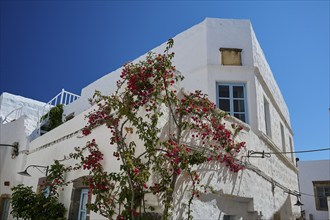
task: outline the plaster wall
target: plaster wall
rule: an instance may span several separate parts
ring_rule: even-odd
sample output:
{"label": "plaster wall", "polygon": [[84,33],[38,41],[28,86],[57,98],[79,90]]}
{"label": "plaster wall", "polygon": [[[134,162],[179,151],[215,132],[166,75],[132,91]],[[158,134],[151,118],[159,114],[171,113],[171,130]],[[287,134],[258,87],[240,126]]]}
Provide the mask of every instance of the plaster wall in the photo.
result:
{"label": "plaster wall", "polygon": [[[97,141],[99,145],[100,149],[104,154],[103,166],[105,167],[107,171],[119,171],[119,167],[120,163],[112,155],[115,150],[114,146],[109,145],[110,135],[109,130],[102,126],[95,129],[92,136],[85,137],[81,133],[80,129],[84,127],[86,123],[84,116],[93,108],[86,111],[60,126],[35,140],[30,143],[30,150],[27,157],[26,166],[37,163],[39,165],[48,166],[54,163],[54,160],[61,160],[66,165],[73,165],[78,161],[72,160],[66,160],[64,156],[67,156],[74,151],[74,147],[81,147],[85,146],[87,141],[91,141],[94,137]],[[32,176],[32,178],[24,178],[23,184],[33,186],[33,189],[36,190],[39,178],[45,176],[45,174],[33,169],[29,169],[29,172]],[[71,199],[72,188],[73,186],[71,182],[68,187],[64,187],[62,192],[60,192],[60,200],[65,206],[67,210],[69,210]],[[66,177],[67,181],[78,179],[79,177],[88,175],[88,172],[84,170],[77,170],[68,173]],[[91,212],[90,219],[104,219],[95,213]]]}
{"label": "plaster wall", "polygon": [[[38,120],[42,116],[38,113],[42,111],[46,104],[45,103],[34,100],[20,96],[11,94],[5,92],[1,94],[0,99],[0,117],[1,117],[3,121],[7,116],[7,120],[2,123],[6,123],[17,119],[21,116],[24,115],[26,116],[24,121],[25,131],[26,135],[29,135],[36,129]],[[22,108],[21,113],[17,115],[16,116],[16,112],[10,113],[11,112],[16,109],[20,108],[21,107]]]}
{"label": "plaster wall", "polygon": [[[210,194],[204,194],[194,202],[193,209],[193,216],[197,219],[205,218],[210,219],[225,215],[235,215],[239,220],[239,217],[249,218],[263,215],[264,219],[271,219],[276,211],[280,211],[282,219],[289,219],[292,217],[291,212],[296,214],[300,211],[291,206],[296,198],[292,198],[280,188],[272,185],[270,181],[263,178],[256,172],[249,169],[245,169],[237,174],[232,174],[225,166],[215,163],[209,163],[200,167],[202,181],[209,184],[218,192],[214,195]],[[96,128],[91,136],[83,137],[79,131],[86,123],[83,116],[89,112],[86,111],[65,123],[35,140],[30,143],[30,148],[25,165],[36,164],[45,166],[52,164],[54,160],[62,160],[64,156],[74,151],[74,147],[79,147],[84,146],[87,141],[95,138],[105,156],[104,157],[104,167],[110,171],[118,171],[120,164],[112,155],[115,149],[114,146],[109,145],[109,131],[103,126]],[[264,173],[270,178],[292,190],[297,190],[297,181],[294,168],[288,169],[287,165],[283,163],[283,159],[276,156],[265,159],[257,159],[242,157],[241,160],[247,163]],[[259,150],[271,151],[272,147],[252,131],[248,125],[244,125],[244,129],[239,139],[246,141],[249,150]],[[178,201],[183,202],[187,201],[190,192],[186,185],[186,180],[182,175],[179,180],[177,189]],[[28,172],[33,176],[24,178],[22,182],[26,185],[32,186],[36,189],[39,178],[45,175],[32,167]],[[69,210],[72,188],[72,183],[60,193],[60,200]],[[66,177],[67,180],[73,180],[88,174],[83,169],[69,173]],[[179,214],[184,215],[183,209],[174,211],[174,219],[180,218]],[[160,127],[166,127],[167,119],[166,113],[161,121]],[[105,219],[95,213],[91,212],[90,215],[91,219]],[[76,162],[72,160],[64,160],[64,164],[72,165]],[[236,205],[240,205],[241,209],[237,212]],[[136,135],[131,135],[131,139],[136,139]],[[242,156],[247,154],[247,150],[242,152]],[[175,205],[176,209],[180,209],[180,205]],[[21,166],[17,171],[22,170]],[[153,199],[157,202],[157,197]],[[232,123],[229,120],[227,124]]]}
{"label": "plaster wall", "polygon": [[[299,216],[300,208],[292,205],[296,202],[296,197],[290,195],[283,190],[279,185],[285,186],[288,189],[298,191],[298,186],[296,170],[294,166],[289,167],[281,156],[272,155],[270,158],[251,158],[243,157],[240,159],[247,164],[247,168],[236,174],[231,173],[228,169],[220,164],[212,163],[208,163],[198,168],[201,173],[202,184],[209,184],[216,192],[216,194],[208,193],[202,193],[199,199],[194,199],[193,208],[193,215],[195,219],[221,219],[225,215],[232,215],[234,219],[269,219],[273,219],[275,213],[279,213],[281,219],[294,219]],[[264,140],[246,126],[239,138],[247,142],[248,150],[263,151],[267,152],[272,151],[272,147]],[[179,205],[188,202],[190,189],[186,186],[188,181],[182,175],[178,181],[177,194],[178,203],[174,211],[176,217],[173,219],[179,219],[184,213],[184,207]],[[266,175],[268,180],[261,176],[260,172]],[[247,156],[247,150],[242,155]],[[180,196],[182,192],[185,192],[184,196]]]}
{"label": "plaster wall", "polygon": [[[257,111],[258,118],[257,123],[258,121],[258,130],[266,136],[275,144],[277,149],[281,152],[290,152],[294,151],[293,139],[293,135],[290,128],[287,127],[280,114],[275,106],[276,104],[273,99],[273,95],[269,92],[265,85],[261,83],[257,76],[255,77],[256,93]],[[269,105],[270,117],[270,130],[271,134],[268,136],[266,133],[266,128],[265,109],[265,104],[264,99],[266,99]],[[293,154],[289,153],[284,155],[290,159],[292,163],[296,162]],[[281,124],[283,125],[284,131],[284,148],[282,145]],[[291,147],[291,143],[292,145],[292,150]]]}
{"label": "plaster wall", "polygon": [[[10,188],[22,182],[22,177],[16,174],[16,172],[22,171],[24,168],[26,156],[23,152],[28,149],[29,142],[26,136],[25,123],[26,118],[23,116],[15,121],[8,123],[4,124],[0,124],[0,144],[12,144],[15,142],[19,142],[19,150],[22,152],[16,157],[12,158],[12,147],[0,147],[0,195],[5,194],[11,194]],[[5,186],[4,183],[5,181],[9,181],[9,186]]]}
{"label": "plaster wall", "polygon": [[207,27],[207,63],[210,65],[216,65],[221,64],[221,54],[219,50],[221,48],[237,48],[242,49],[241,58],[242,62],[242,66],[253,66],[252,47],[251,40],[250,27],[251,25],[249,20],[233,19],[222,19],[206,18],[204,21]]}
{"label": "plaster wall", "polygon": [[298,161],[300,190],[303,193],[301,197],[301,201],[304,205],[301,210],[305,210],[305,215],[307,220],[310,220],[310,214],[313,215],[314,219],[320,219],[324,220],[328,219],[328,215],[329,211],[320,211],[316,210],[315,198],[314,197],[313,181],[330,181],[330,160],[321,160],[317,161]]}

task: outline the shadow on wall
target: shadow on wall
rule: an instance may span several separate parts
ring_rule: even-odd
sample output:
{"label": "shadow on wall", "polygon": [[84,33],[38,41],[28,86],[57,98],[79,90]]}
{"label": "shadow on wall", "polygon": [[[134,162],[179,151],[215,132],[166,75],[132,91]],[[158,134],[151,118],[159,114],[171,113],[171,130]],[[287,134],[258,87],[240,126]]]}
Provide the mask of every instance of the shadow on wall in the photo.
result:
{"label": "shadow on wall", "polygon": [[[207,204],[214,204],[211,206],[215,206],[217,214],[217,219],[223,219],[225,215],[229,215],[231,218],[229,219],[259,219],[261,218],[256,211],[253,210],[253,198],[248,198],[240,197],[232,195],[236,186],[238,191],[240,190],[241,182],[237,183],[237,180],[240,179],[236,173],[232,173],[227,167],[222,164],[214,162],[205,164],[199,167],[200,179],[202,179],[204,184],[214,185],[217,184],[227,184],[232,186],[231,194],[225,194],[222,189],[214,192],[210,192],[202,193],[198,199],[201,202]],[[191,194],[191,187],[190,180],[183,175],[177,180],[176,199],[174,205],[175,209],[178,210],[177,217],[179,219],[184,219],[187,209],[186,204]],[[204,217],[210,217],[209,215]],[[240,173],[243,175],[243,172]]]}
{"label": "shadow on wall", "polygon": [[300,216],[292,216],[292,210],[291,197],[289,193],[285,201],[279,210],[275,211],[273,215],[273,220],[290,219],[296,219]]}
{"label": "shadow on wall", "polygon": [[[236,215],[234,219],[243,217],[249,219],[258,219],[257,213],[253,211],[253,198],[243,198],[226,194],[221,190],[215,193],[207,192],[200,196],[199,200],[206,203],[215,199],[217,208],[216,212],[218,216],[216,218],[220,219],[226,214],[231,214]],[[201,165],[197,168],[199,176],[202,181],[201,184],[213,186],[217,186],[224,185],[229,186],[229,190],[225,190],[227,194],[239,193],[241,189],[241,182],[244,171],[239,173],[240,177],[235,173],[231,172],[229,168],[218,162],[211,162],[211,161]],[[174,193],[175,199],[173,206],[175,209],[175,215],[177,219],[184,219],[187,211],[187,203],[192,192],[191,185],[191,179],[185,174],[179,176],[176,184],[175,195]],[[172,122],[173,119],[167,114],[164,118],[168,117],[168,120],[165,120],[163,126],[159,126],[163,129],[160,136],[160,141],[168,140],[170,133],[176,131],[175,123]],[[189,130],[185,130],[182,134],[183,142],[199,150],[203,149],[203,144],[198,140],[191,138],[191,133]],[[147,203],[155,208],[156,213],[161,211],[159,199],[152,198],[152,196],[148,196]],[[153,182],[157,182],[157,177],[153,175]],[[240,210],[235,210],[238,206]],[[165,114],[169,112],[164,110]],[[252,212],[250,211],[252,206]],[[209,215],[204,217],[210,217]]]}

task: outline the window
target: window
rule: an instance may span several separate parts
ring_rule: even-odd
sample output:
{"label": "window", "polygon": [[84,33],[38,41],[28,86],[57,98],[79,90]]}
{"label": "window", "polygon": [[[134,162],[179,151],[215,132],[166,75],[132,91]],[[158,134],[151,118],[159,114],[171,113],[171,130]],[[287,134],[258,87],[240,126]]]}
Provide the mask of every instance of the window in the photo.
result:
{"label": "window", "polygon": [[1,194],[0,201],[0,217],[1,217],[0,219],[6,219],[8,218],[10,202],[10,196],[7,194],[3,194],[2,196]]}
{"label": "window", "polygon": [[271,136],[271,128],[270,113],[269,104],[265,97],[264,98],[264,110],[265,126],[266,133],[270,138]]}
{"label": "window", "polygon": [[293,138],[289,137],[289,143],[290,145],[291,157],[293,163],[295,160],[293,150],[293,144],[292,139]]}
{"label": "window", "polygon": [[283,125],[281,123],[280,125],[281,132],[281,136],[282,146],[283,152],[286,152],[285,142],[284,129]]}
{"label": "window", "polygon": [[47,177],[42,177],[38,179],[38,183],[36,192],[39,194],[39,193],[43,193],[43,195],[47,198],[49,196],[50,192],[50,187],[47,183]]}
{"label": "window", "polygon": [[330,181],[313,181],[314,193],[315,198],[316,210],[323,211],[327,211],[329,210],[327,202],[327,197],[330,196]]}
{"label": "window", "polygon": [[244,84],[235,84],[237,83],[226,84],[218,83],[217,86],[217,104],[220,109],[239,119],[244,122],[247,122],[247,108],[245,86]]}
{"label": "window", "polygon": [[89,220],[89,211],[90,210],[86,209],[86,204],[90,203],[91,201],[91,196],[89,196],[87,187],[85,184],[84,177],[79,177],[81,178],[76,179],[73,181],[73,185],[71,197],[71,202],[69,210],[69,214],[68,219],[71,220],[77,220],[75,219],[82,220]]}
{"label": "window", "polygon": [[88,202],[88,189],[83,189],[81,190],[79,206],[78,216],[78,220],[86,220],[86,216],[87,212],[86,205]]}
{"label": "window", "polygon": [[222,65],[226,65],[241,66],[242,65],[241,58],[241,53],[242,49],[234,48],[220,48],[221,56],[221,63]]}
{"label": "window", "polygon": [[231,220],[232,219],[230,215],[224,215],[223,218],[223,220]]}

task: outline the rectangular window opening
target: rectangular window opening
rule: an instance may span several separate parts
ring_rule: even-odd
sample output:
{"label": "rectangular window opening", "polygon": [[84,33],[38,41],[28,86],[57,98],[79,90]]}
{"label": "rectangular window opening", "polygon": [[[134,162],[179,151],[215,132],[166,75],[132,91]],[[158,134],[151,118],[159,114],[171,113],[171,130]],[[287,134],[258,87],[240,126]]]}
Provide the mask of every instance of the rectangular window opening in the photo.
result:
{"label": "rectangular window opening", "polygon": [[79,209],[78,216],[78,220],[86,220],[86,216],[87,212],[86,206],[88,202],[88,189],[82,189],[81,192],[80,196]]}
{"label": "rectangular window opening", "polygon": [[246,97],[245,84],[233,83],[217,83],[217,105],[220,109],[241,120],[242,121],[247,123],[247,102]]}
{"label": "rectangular window opening", "polygon": [[284,132],[284,128],[282,124],[280,124],[281,133],[281,137],[282,145],[283,152],[286,152],[285,139]]}
{"label": "rectangular window opening", "polygon": [[330,181],[313,181],[314,194],[315,200],[316,210],[323,211],[328,211],[329,209],[327,202],[327,197],[330,196]]}
{"label": "rectangular window opening", "polygon": [[265,97],[264,98],[264,111],[265,125],[266,133],[270,138],[272,137],[271,132],[271,126],[270,113],[269,102],[267,101]]}
{"label": "rectangular window opening", "polygon": [[242,49],[234,48],[220,48],[221,56],[221,64],[224,65],[236,66],[240,66],[242,65],[241,56]]}
{"label": "rectangular window opening", "polygon": [[293,150],[293,144],[292,139],[293,138],[289,137],[289,142],[290,146],[291,156],[292,162],[296,162],[295,161]]}

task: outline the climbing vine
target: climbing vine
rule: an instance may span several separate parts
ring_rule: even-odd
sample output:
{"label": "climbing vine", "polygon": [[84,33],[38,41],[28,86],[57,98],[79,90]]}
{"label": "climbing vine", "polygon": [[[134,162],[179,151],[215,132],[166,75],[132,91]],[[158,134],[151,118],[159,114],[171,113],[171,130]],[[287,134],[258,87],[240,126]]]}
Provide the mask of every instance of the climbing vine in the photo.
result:
{"label": "climbing vine", "polygon": [[[86,181],[92,194],[95,198],[89,206],[90,209],[110,219],[143,219],[153,208],[145,206],[145,195],[153,194],[158,196],[162,202],[162,219],[169,219],[173,208],[174,194],[179,175],[183,175],[190,180],[191,187],[189,203],[186,212],[186,219],[192,219],[191,206],[194,199],[200,196],[201,191],[212,190],[209,186],[202,185],[197,166],[214,161],[225,164],[233,172],[238,172],[243,168],[235,157],[246,144],[235,140],[242,127],[236,124],[226,124],[224,118],[228,117],[226,113],[220,110],[200,91],[189,93],[176,87],[183,77],[172,64],[174,53],[169,52],[173,45],[173,40],[169,40],[166,49],[163,54],[148,53],[146,59],[137,63],[129,63],[123,66],[121,78],[117,83],[117,90],[113,95],[105,96],[97,91],[90,103],[96,107],[86,117],[88,122],[81,132],[86,136],[92,136],[94,128],[101,126],[105,126],[109,129],[111,136],[109,141],[114,158],[121,163],[119,172],[106,172],[102,164],[105,151],[101,152],[96,140],[92,139],[83,147],[75,149],[70,158],[80,161],[79,164],[66,170],[84,169],[89,171],[89,177]],[[167,121],[166,125],[161,124],[162,119]]]}
{"label": "climbing vine", "polygon": [[48,122],[42,127],[43,130],[48,131],[49,131],[57,127],[63,123],[62,120],[63,108],[63,104],[59,104],[61,105],[57,105],[51,108],[49,112],[41,117],[40,121],[45,120]]}

